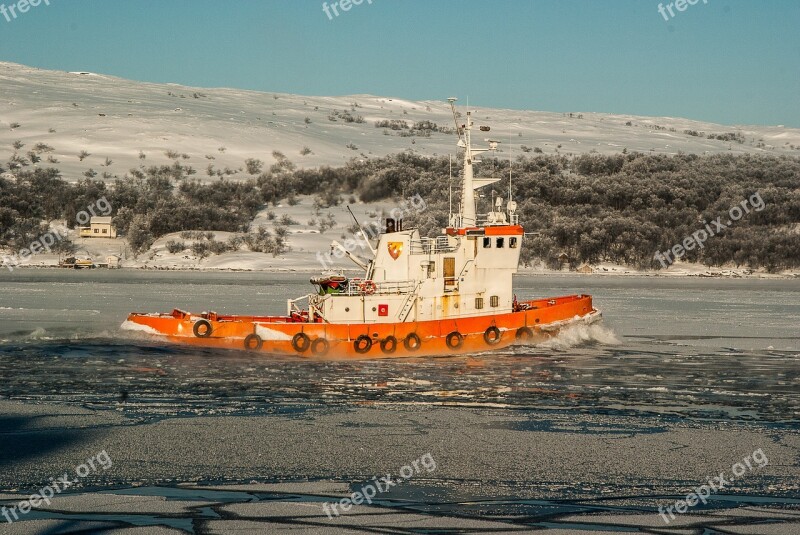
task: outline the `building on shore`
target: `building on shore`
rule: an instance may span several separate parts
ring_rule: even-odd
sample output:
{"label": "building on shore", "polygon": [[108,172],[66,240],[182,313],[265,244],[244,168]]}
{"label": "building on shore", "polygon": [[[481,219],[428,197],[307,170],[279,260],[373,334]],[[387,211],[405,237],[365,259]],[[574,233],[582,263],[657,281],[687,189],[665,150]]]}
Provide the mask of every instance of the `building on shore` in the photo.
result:
{"label": "building on shore", "polygon": [[80,237],[85,238],[116,238],[117,236],[116,230],[112,224],[112,217],[108,216],[96,216],[91,218],[89,227],[80,227]]}

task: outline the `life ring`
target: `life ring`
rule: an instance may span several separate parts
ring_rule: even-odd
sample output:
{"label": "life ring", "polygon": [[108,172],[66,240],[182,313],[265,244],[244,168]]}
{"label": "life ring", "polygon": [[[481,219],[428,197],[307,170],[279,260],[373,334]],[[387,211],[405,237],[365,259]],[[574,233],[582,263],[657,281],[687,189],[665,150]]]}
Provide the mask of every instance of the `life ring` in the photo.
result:
{"label": "life ring", "polygon": [[193,332],[196,337],[201,338],[206,338],[210,336],[212,332],[212,326],[210,322],[204,319],[201,319],[194,324],[193,328]]}
{"label": "life ring", "polygon": [[359,285],[359,289],[361,293],[367,295],[371,295],[375,293],[377,289],[377,286],[375,282],[371,280],[366,280]]}
{"label": "life ring", "polygon": [[245,349],[250,350],[257,351],[261,349],[263,342],[259,335],[255,334],[249,334],[244,340],[244,345]]}
{"label": "life ring", "polygon": [[463,344],[463,335],[456,331],[454,331],[447,335],[446,340],[447,346],[451,349],[456,349],[460,348]]}
{"label": "life ring", "polygon": [[318,355],[325,355],[328,351],[330,347],[330,343],[324,338],[316,338],[311,344],[311,350],[313,354]]}
{"label": "life ring", "polygon": [[502,334],[500,330],[495,326],[491,326],[486,329],[483,336],[485,341],[489,345],[495,345],[501,341]]}
{"label": "life ring", "polygon": [[385,354],[389,354],[394,353],[397,347],[398,341],[395,337],[390,335],[381,341],[380,345],[381,349]]}
{"label": "life ring", "polygon": [[405,348],[409,351],[414,351],[418,350],[421,346],[421,340],[419,336],[415,333],[411,333],[407,335],[403,342]]}
{"label": "life ring", "polygon": [[354,343],[354,348],[357,353],[361,354],[365,354],[371,349],[372,345],[372,340],[369,336],[365,335],[361,335],[357,337]]}
{"label": "life ring", "polygon": [[306,334],[301,332],[294,335],[291,342],[292,346],[297,352],[302,353],[308,350],[311,344],[310,339]]}
{"label": "life ring", "polygon": [[533,331],[528,327],[523,327],[518,329],[516,333],[516,340],[523,342],[531,340],[533,337]]}

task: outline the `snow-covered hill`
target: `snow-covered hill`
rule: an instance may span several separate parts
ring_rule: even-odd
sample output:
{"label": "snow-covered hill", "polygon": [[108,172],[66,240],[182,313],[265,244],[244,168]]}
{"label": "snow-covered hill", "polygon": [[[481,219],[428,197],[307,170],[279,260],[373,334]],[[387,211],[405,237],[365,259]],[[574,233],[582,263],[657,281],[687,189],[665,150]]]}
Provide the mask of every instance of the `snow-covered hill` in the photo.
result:
{"label": "snow-covered hill", "polygon": [[[429,137],[401,137],[397,131],[374,126],[377,121],[431,121],[442,127],[453,127],[453,119],[444,94],[442,101],[418,102],[398,98],[362,95],[315,97],[226,89],[193,88],[172,84],[141,83],[98,74],[49,71],[0,62],[0,162],[6,162],[15,153],[14,142],[19,141],[25,145],[17,151],[22,158],[38,144],[46,145],[40,164],[58,167],[67,180],[78,180],[90,167],[101,176],[123,176],[129,169],[143,165],[166,165],[177,161],[196,170],[198,179],[209,179],[208,166],[219,172],[227,169],[244,178],[246,158],[260,159],[269,165],[275,162],[273,151],[280,151],[300,168],[341,164],[354,157],[367,158],[408,151],[426,155],[443,155],[454,152],[454,135],[436,132]],[[564,113],[475,108],[476,123],[493,127],[487,136],[502,141],[503,156],[517,156],[536,147],[547,154],[616,153],[626,150],[664,154],[687,153],[743,152],[800,155],[800,130],[778,126],[728,126],[669,117],[645,117],[584,112]],[[745,143],[707,139],[707,134],[740,134]],[[706,134],[701,137],[684,133],[688,130]],[[79,159],[82,150],[90,155]],[[364,122],[347,122],[348,118]]]}

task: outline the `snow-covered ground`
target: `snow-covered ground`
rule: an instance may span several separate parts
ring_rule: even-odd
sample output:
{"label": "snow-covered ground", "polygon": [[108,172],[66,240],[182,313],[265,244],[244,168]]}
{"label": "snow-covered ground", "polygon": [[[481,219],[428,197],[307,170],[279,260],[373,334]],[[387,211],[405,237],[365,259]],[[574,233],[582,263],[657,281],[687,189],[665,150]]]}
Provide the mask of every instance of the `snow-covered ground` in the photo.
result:
{"label": "snow-covered ground", "polygon": [[[375,203],[344,203],[337,206],[321,210],[318,216],[313,206],[314,199],[309,196],[299,196],[297,205],[292,206],[286,203],[267,207],[259,213],[252,225],[253,230],[262,225],[274,236],[276,226],[281,225],[281,219],[286,216],[296,224],[285,225],[289,232],[287,241],[290,251],[277,257],[270,254],[250,252],[244,244],[239,251],[199,258],[189,249],[174,254],[167,251],[166,244],[171,241],[184,242],[189,248],[197,239],[183,239],[178,232],[159,237],[148,251],[134,257],[124,239],[80,238],[77,229],[66,234],[75,245],[75,258],[90,258],[97,262],[105,262],[106,256],[115,255],[122,257],[121,266],[128,268],[174,269],[218,269],[321,272],[326,269],[339,270],[359,270],[351,260],[330,255],[332,241],[336,240],[345,245],[349,239],[353,241],[348,248],[351,253],[364,259],[369,259],[371,254],[364,241],[359,239],[351,230],[354,222],[346,207],[348,204],[363,226],[367,226],[371,222],[378,222],[380,213],[402,208],[400,199],[396,204],[391,200]],[[22,265],[34,267],[44,267],[58,265],[59,256],[52,254],[37,254]],[[318,222],[322,219],[327,219],[331,213],[336,225],[321,232]],[[228,232],[213,232],[213,240],[226,242],[235,234]],[[0,264],[4,255],[12,255],[14,251],[0,251]],[[50,225],[57,226],[65,222],[53,221]]]}
{"label": "snow-covered ground", "polygon": [[[236,171],[232,178],[246,178],[245,159],[257,158],[269,165],[275,162],[273,151],[280,151],[300,168],[343,164],[352,157],[367,158],[408,151],[424,155],[454,154],[454,136],[436,132],[429,138],[401,137],[374,124],[382,120],[431,121],[447,128],[454,123],[447,101],[416,102],[398,98],[362,95],[315,97],[226,89],[193,88],[172,84],[143,83],[97,74],[48,71],[0,61],[0,161],[7,161],[14,152],[14,141],[22,142],[21,156],[41,142],[54,149],[43,154],[39,166],[57,166],[68,181],[79,180],[88,169],[122,178],[129,169],[145,165],[168,165],[176,161],[194,168],[200,180],[211,180],[205,169]],[[477,123],[492,126],[487,136],[501,141],[506,156],[523,155],[522,146],[541,149],[545,154],[620,153],[623,149],[663,154],[732,152],[800,155],[800,129],[760,126],[727,126],[677,118],[618,115],[582,112],[562,113],[481,108],[474,110]],[[254,222],[273,230],[277,219],[286,214],[300,224],[289,226],[288,243],[292,251],[280,256],[242,251],[198,259],[189,250],[171,255],[165,250],[168,240],[184,241],[177,234],[161,237],[149,251],[133,259],[123,240],[73,238],[80,256],[102,261],[110,254],[123,256],[123,266],[174,269],[241,269],[318,271],[323,268],[316,256],[330,251],[330,241],[351,238],[352,220],[343,205],[322,211],[323,218],[331,212],[337,225],[321,234],[309,221],[315,217],[311,199],[304,196],[296,206],[282,205],[265,209]],[[740,133],[747,139],[743,145],[684,134],[684,130],[712,133]],[[391,200],[381,203],[352,205],[357,216],[365,220],[381,209],[396,208]],[[681,263],[662,273],[701,274],[710,271],[702,266],[688,268]],[[637,273],[631,267],[594,266],[594,273]],[[54,265],[59,259],[54,255],[37,255],[28,265]],[[334,268],[355,268],[349,260],[335,260]],[[363,122],[344,122],[342,113],[363,117]],[[215,233],[217,240],[227,241],[228,233]],[[370,257],[368,250],[354,250],[355,254]],[[274,211],[276,220],[267,218],[268,211]],[[542,268],[531,268],[524,271],[537,273]],[[81,160],[81,150],[90,154]],[[47,163],[48,155],[58,163]],[[300,154],[306,146],[312,152]]]}
{"label": "snow-covered ground", "polygon": [[[374,127],[377,120],[430,121],[449,128],[454,122],[444,94],[441,101],[419,102],[384,96],[360,95],[317,97],[227,89],[192,88],[173,84],[142,83],[103,75],[42,70],[0,61],[0,161],[6,161],[13,153],[13,141],[23,141],[22,155],[41,142],[55,149],[43,155],[42,166],[51,155],[67,180],[77,180],[91,167],[101,179],[103,173],[122,177],[129,169],[143,165],[162,165],[174,163],[165,153],[173,151],[182,165],[193,166],[199,179],[210,179],[206,171],[210,163],[215,170],[240,170],[248,158],[260,159],[268,165],[274,163],[273,151],[280,151],[300,168],[342,164],[353,157],[367,158],[408,151],[424,155],[444,155],[454,152],[454,136],[436,132],[429,138],[399,137],[396,132]],[[575,110],[571,118],[569,113],[480,108],[474,110],[477,123],[493,128],[486,136],[499,140],[506,156],[522,155],[522,146],[541,149],[545,154],[617,153],[626,150],[663,154],[732,152],[800,155],[800,130],[778,126],[728,126],[678,118],[604,114]],[[747,142],[742,144],[686,135],[685,130],[709,133],[741,133]],[[363,123],[328,120],[330,115],[344,111],[363,118]],[[81,162],[78,155],[82,151],[89,153]],[[307,147],[311,153],[300,154]]]}

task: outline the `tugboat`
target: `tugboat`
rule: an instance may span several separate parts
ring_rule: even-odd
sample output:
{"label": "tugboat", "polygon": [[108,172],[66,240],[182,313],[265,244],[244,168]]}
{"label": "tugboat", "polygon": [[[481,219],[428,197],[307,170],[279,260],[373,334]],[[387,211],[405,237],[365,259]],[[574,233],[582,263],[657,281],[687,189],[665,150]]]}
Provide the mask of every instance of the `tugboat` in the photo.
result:
{"label": "tugboat", "polygon": [[450,216],[449,226],[437,238],[422,237],[417,229],[403,229],[402,218],[387,218],[371,261],[365,262],[348,254],[364,271],[361,277],[328,276],[311,280],[317,291],[288,301],[286,316],[235,316],[210,312],[196,314],[176,309],[169,313],[131,313],[121,328],[145,332],[172,343],[245,350],[270,354],[331,359],[364,359],[452,355],[500,349],[516,343],[532,344],[552,336],[562,328],[576,324],[589,324],[601,320],[601,313],[593,307],[592,296],[583,294],[518,301],[513,291],[513,277],[517,272],[524,233],[511,192],[504,210],[502,198],[498,198],[490,213],[477,217],[474,191],[500,180],[496,178],[474,178],[476,155],[497,149],[498,141],[488,140],[489,148],[473,148],[471,139],[474,125],[470,111],[464,124],[459,124],[454,97],[450,99],[460,149],[463,153],[463,179],[459,212]]}

